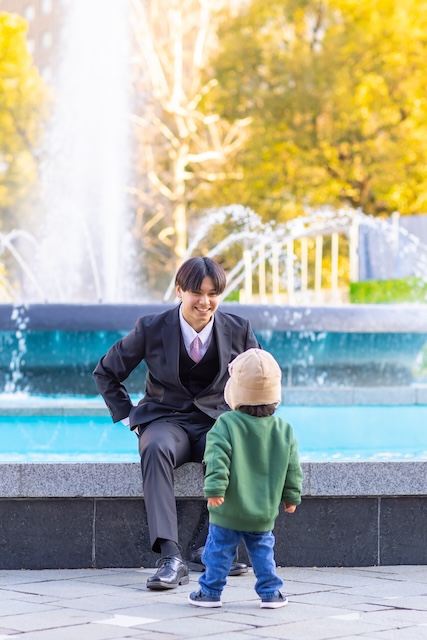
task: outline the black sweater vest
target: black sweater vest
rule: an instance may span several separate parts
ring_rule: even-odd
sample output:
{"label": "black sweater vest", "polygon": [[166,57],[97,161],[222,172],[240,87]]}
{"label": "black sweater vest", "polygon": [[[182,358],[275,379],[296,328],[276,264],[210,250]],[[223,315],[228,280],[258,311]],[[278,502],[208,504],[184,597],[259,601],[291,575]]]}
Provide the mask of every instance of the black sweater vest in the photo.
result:
{"label": "black sweater vest", "polygon": [[217,345],[214,334],[212,334],[212,338],[210,344],[206,353],[199,363],[195,363],[188,354],[181,335],[179,366],[179,374],[182,385],[195,397],[210,385],[219,372],[219,361]]}

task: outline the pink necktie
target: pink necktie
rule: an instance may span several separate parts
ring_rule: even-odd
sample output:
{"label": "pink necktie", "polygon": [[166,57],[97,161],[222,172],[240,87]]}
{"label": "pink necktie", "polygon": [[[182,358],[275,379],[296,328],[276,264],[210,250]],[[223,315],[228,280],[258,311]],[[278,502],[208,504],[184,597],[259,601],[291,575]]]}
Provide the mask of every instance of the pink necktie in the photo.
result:
{"label": "pink necktie", "polygon": [[197,335],[196,337],[193,341],[190,346],[190,350],[189,354],[193,361],[197,363],[201,360],[202,356],[201,351],[201,343],[200,339]]}

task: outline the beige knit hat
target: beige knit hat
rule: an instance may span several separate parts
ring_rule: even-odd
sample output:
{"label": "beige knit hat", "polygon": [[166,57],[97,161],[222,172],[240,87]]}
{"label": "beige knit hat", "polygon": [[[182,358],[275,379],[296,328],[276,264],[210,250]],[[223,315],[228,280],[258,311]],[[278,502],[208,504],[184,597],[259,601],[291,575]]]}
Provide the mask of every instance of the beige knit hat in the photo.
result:
{"label": "beige knit hat", "polygon": [[243,405],[279,404],[281,400],[281,369],[272,355],[266,351],[256,348],[252,348],[238,355],[229,365],[230,377],[225,387],[224,392],[225,400],[233,411]]}

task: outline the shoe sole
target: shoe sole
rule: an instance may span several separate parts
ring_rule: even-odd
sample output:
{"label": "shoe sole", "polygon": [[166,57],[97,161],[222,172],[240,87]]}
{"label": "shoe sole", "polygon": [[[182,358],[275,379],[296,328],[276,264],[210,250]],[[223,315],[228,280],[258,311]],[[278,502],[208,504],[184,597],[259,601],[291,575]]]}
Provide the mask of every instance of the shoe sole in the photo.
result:
{"label": "shoe sole", "polygon": [[[200,573],[203,573],[205,569],[204,566],[199,563],[187,562],[187,563],[189,570]],[[231,576],[235,576],[242,575],[248,572],[248,568],[246,567],[247,568],[242,568],[234,570],[231,570],[228,575]]]}
{"label": "shoe sole", "polygon": [[277,602],[261,602],[260,607],[260,608],[269,609],[274,609],[283,607],[288,605],[288,601],[286,599],[285,601]]}
{"label": "shoe sole", "polygon": [[221,601],[215,602],[210,602],[196,601],[192,600],[189,596],[188,601],[189,603],[194,606],[206,608],[218,608],[222,607],[222,603]]}
{"label": "shoe sole", "polygon": [[176,583],[171,583],[171,584],[159,582],[155,583],[148,583],[147,581],[147,588],[151,590],[163,590],[172,589],[176,588],[181,585],[185,585],[189,583],[189,576],[187,575],[188,576],[184,576]]}

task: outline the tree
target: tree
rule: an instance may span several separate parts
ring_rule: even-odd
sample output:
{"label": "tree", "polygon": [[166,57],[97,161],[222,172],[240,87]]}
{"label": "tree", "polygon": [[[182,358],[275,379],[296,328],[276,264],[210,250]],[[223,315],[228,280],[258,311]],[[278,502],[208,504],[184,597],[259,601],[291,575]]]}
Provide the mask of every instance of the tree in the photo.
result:
{"label": "tree", "polygon": [[19,216],[22,227],[22,204],[28,196],[30,190],[37,178],[37,147],[41,134],[47,95],[45,87],[28,51],[26,41],[27,24],[25,20],[14,14],[0,13],[0,226],[7,231],[14,227]]}
{"label": "tree", "polygon": [[424,92],[427,81],[427,2],[421,0],[272,0],[254,0],[243,5],[237,17],[226,16],[219,31],[219,49],[212,59],[208,75],[219,80],[216,89],[204,102],[206,110],[214,109],[232,122],[237,118],[252,118],[250,133],[232,169],[243,174],[241,182],[224,181],[217,185],[217,202],[222,197],[249,206],[267,219],[282,220],[296,215],[306,206],[346,204],[374,215],[387,215],[397,210],[404,214],[425,212],[427,205],[427,102]]}
{"label": "tree", "polygon": [[227,163],[242,144],[249,119],[242,118],[222,119],[215,110],[201,110],[201,102],[216,85],[216,78],[202,79],[202,72],[209,56],[216,45],[215,28],[218,7],[226,3],[210,0],[132,0],[133,22],[137,51],[134,80],[137,91],[137,98],[133,120],[136,126],[138,177],[138,187],[132,190],[139,202],[139,235],[143,239],[154,276],[164,270],[170,275],[183,258],[187,247],[187,226],[195,211],[193,204],[202,190],[218,179],[229,178]]}

